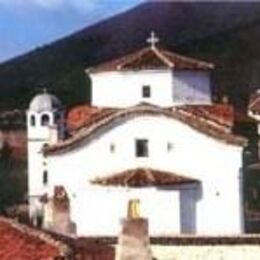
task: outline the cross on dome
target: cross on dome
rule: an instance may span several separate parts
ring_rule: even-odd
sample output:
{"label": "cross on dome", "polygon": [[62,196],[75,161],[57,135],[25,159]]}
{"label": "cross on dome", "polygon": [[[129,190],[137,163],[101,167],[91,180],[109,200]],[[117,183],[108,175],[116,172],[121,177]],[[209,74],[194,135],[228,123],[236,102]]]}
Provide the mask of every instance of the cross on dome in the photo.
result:
{"label": "cross on dome", "polygon": [[149,38],[148,37],[147,41],[149,44],[150,42],[151,48],[155,48],[157,46],[155,46],[159,41],[160,40],[157,36],[156,38],[156,33],[155,35],[154,31],[152,31]]}

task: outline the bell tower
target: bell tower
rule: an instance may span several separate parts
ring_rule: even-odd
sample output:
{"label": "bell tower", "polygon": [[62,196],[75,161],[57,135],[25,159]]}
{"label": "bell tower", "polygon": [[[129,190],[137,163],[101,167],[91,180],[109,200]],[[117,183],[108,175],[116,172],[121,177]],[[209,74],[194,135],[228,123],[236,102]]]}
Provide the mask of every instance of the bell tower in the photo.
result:
{"label": "bell tower", "polygon": [[34,225],[39,225],[42,214],[42,205],[40,201],[41,196],[48,190],[48,181],[49,177],[48,164],[43,154],[42,150],[45,145],[54,144],[64,138],[65,130],[65,126],[64,111],[61,103],[55,96],[48,93],[45,89],[43,93],[36,95],[32,100],[27,111],[27,117],[28,163],[28,185],[29,211],[30,217]]}

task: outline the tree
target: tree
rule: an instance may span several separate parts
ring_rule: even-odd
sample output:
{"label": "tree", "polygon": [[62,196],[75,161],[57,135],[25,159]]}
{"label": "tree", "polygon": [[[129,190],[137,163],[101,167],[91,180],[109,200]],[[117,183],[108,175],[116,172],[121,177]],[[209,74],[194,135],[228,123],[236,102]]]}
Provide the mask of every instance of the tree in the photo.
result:
{"label": "tree", "polygon": [[19,160],[12,158],[11,151],[6,142],[0,152],[0,214],[5,214],[7,207],[18,204],[24,202],[25,198],[26,190],[26,175],[25,171],[26,167],[26,162],[23,160]]}

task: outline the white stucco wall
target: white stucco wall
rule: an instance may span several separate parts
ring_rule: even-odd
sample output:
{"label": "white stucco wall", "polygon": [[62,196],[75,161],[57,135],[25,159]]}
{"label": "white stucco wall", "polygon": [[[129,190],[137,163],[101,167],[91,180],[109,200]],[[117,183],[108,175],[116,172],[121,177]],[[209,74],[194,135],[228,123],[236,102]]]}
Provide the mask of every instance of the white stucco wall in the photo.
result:
{"label": "white stucco wall", "polygon": [[[177,104],[211,104],[210,82],[209,71],[194,71],[148,70],[142,70],[140,71],[127,71],[123,72],[119,71],[91,74],[92,92],[92,105],[103,107],[127,107],[135,105],[141,102],[147,102],[164,107],[168,107]],[[147,85],[151,87],[151,97],[147,98],[142,97],[142,87]]]}
{"label": "white stucco wall", "polygon": [[[122,212],[126,210],[125,200],[130,196],[140,196],[129,192],[120,194],[110,189],[96,192],[89,189],[89,180],[102,176],[107,176],[128,169],[139,167],[148,167],[168,171],[196,179],[201,182],[201,187],[192,191],[188,189],[187,193],[168,191],[157,192],[153,191],[143,192],[141,196],[141,203],[144,208],[151,204],[151,209],[158,211],[159,216],[156,222],[152,222],[150,226],[152,233],[175,233],[179,229],[184,232],[191,232],[211,234],[239,233],[243,231],[243,224],[240,170],[242,163],[242,147],[226,144],[198,132],[186,125],[176,120],[167,118],[163,116],[137,116],[122,121],[112,129],[108,128],[103,132],[84,142],[72,151],[46,157],[46,161],[49,172],[49,192],[52,193],[54,185],[64,185],[67,190],[72,201],[72,213],[73,219],[78,225],[78,230],[106,234],[118,229],[117,223],[126,215]],[[135,158],[135,142],[136,138],[144,138],[149,140],[149,158]],[[170,141],[173,147],[169,152],[167,147]],[[112,143],[115,147],[115,152],[109,151]],[[174,203],[178,196],[181,203]],[[182,217],[178,225],[174,222]],[[104,223],[101,230],[98,223]],[[143,203],[146,194],[148,199]],[[193,211],[193,220],[190,216]],[[165,197],[167,202],[163,203]],[[150,213],[148,217],[152,217]]]}
{"label": "white stucco wall", "polygon": [[[146,70],[148,71],[110,72],[106,72],[89,75],[91,76],[92,92],[92,105],[96,106],[111,107],[127,107],[135,105],[141,102],[149,102],[158,105],[167,107],[172,105],[172,79],[170,70]],[[142,98],[142,86],[149,85],[151,89],[151,98]]]}
{"label": "white stucco wall", "polygon": [[[97,187],[93,188],[87,187],[82,193],[75,196],[72,200],[73,211],[72,212],[72,217],[77,224],[77,234],[82,235],[118,235],[121,229],[121,220],[127,216],[128,201],[132,199],[139,199],[141,203],[140,206],[141,216],[149,218],[150,233],[155,234],[171,234],[180,232],[179,209],[179,192],[174,190],[170,191],[159,191],[154,188],[113,188]],[[167,223],[169,226],[162,225],[162,222]],[[165,211],[167,208],[167,215]]]}

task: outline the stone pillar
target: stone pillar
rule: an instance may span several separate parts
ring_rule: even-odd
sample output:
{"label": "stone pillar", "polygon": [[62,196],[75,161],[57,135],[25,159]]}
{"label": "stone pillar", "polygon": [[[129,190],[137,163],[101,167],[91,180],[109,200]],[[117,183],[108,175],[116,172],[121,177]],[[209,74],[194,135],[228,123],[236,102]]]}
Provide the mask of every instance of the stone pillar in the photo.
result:
{"label": "stone pillar", "polygon": [[128,218],[122,220],[122,230],[119,239],[116,255],[116,260],[152,260],[152,253],[150,247],[149,237],[148,230],[148,220],[143,218]]}
{"label": "stone pillar", "polygon": [[55,232],[65,234],[73,234],[76,232],[74,223],[71,221],[70,216],[70,201],[66,191],[65,191],[64,187],[60,186],[55,186],[54,191],[54,195],[52,198],[48,199],[45,205],[44,216],[44,227]]}

